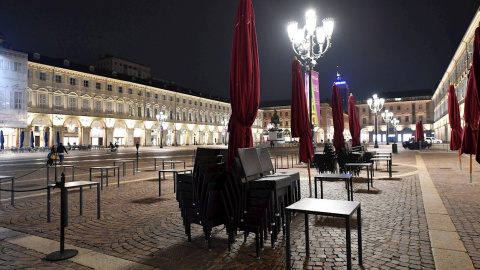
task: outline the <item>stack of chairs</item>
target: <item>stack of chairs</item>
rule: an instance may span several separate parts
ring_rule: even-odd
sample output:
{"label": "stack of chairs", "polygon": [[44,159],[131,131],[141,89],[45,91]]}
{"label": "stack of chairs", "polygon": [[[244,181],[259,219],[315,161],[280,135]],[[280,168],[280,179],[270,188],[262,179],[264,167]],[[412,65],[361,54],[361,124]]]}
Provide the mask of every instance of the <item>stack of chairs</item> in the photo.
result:
{"label": "stack of chairs", "polygon": [[318,173],[336,173],[338,169],[337,168],[338,165],[337,156],[334,146],[330,143],[326,143],[324,147],[324,151],[323,154],[314,154],[313,161],[314,165],[316,168]]}
{"label": "stack of chairs", "polygon": [[234,223],[235,217],[235,210],[238,203],[232,200],[230,181],[230,176],[226,173],[224,160],[226,156],[226,149],[198,148],[195,159],[194,169],[192,174],[178,175],[178,186],[177,199],[185,228],[185,233],[188,238],[188,242],[191,242],[191,224],[196,224],[202,226],[205,238],[208,243],[209,250],[211,250],[211,236],[212,228],[222,225],[226,227],[229,241],[229,251],[235,229]]}
{"label": "stack of chairs", "polygon": [[[249,215],[253,209],[256,215],[263,215],[258,217],[258,221],[263,221],[263,231],[271,233],[271,244],[273,249],[279,232],[284,228],[285,220],[285,208],[296,200],[295,189],[296,181],[292,181],[296,175],[280,174],[265,176],[261,166],[262,163],[255,148],[237,148],[241,168],[239,173],[245,180],[245,201],[243,215]],[[271,158],[268,159],[271,166]],[[260,237],[256,232],[256,238]],[[264,209],[261,211],[256,211],[259,209]],[[257,243],[258,247],[262,243]]]}

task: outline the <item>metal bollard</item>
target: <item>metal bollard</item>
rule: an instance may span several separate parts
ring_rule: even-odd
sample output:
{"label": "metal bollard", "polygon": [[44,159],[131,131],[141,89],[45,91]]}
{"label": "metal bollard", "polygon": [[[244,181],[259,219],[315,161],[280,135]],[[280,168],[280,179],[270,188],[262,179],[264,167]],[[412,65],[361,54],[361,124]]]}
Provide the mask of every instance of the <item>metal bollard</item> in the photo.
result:
{"label": "metal bollard", "polygon": [[67,204],[67,195],[65,185],[65,172],[61,172],[61,182],[56,182],[56,185],[61,188],[61,207],[60,230],[60,251],[56,251],[46,255],[44,259],[48,261],[59,261],[71,258],[77,255],[78,251],[73,249],[69,249],[65,250],[65,232]]}

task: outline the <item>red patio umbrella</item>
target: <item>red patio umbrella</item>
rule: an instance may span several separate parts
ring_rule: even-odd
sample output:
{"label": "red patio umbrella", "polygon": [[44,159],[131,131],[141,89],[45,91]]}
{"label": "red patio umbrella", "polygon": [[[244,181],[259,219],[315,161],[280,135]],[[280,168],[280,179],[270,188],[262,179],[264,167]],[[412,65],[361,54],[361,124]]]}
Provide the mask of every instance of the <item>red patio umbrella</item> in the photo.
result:
{"label": "red patio umbrella", "polygon": [[332,113],[334,128],[334,133],[333,144],[336,150],[337,151],[338,151],[344,147],[344,136],[343,138],[344,124],[343,111],[337,85],[335,84],[334,83],[332,90]]}
{"label": "red patio umbrella", "polygon": [[423,125],[422,121],[418,121],[416,124],[415,139],[417,141],[424,141],[424,132]]}
{"label": "red patio umbrella", "polygon": [[[448,106],[449,122],[451,130],[450,150],[454,151],[460,149],[461,145],[461,139],[463,130],[461,126],[461,120],[460,115],[459,106],[454,86],[455,85],[451,84],[448,91]],[[461,154],[459,150],[459,157],[460,170],[462,169]]]}
{"label": "red patio umbrella", "polygon": [[228,148],[227,169],[232,164],[233,158],[237,155],[236,150],[239,148],[246,148],[253,147],[253,140],[251,127],[255,120],[259,106],[260,92],[259,65],[258,60],[257,41],[253,6],[251,0],[240,0],[237,12],[234,34],[231,62],[230,79],[230,95],[232,112],[229,123],[229,141]]}
{"label": "red patio umbrella", "polygon": [[291,129],[292,137],[299,137],[299,150],[300,160],[305,163],[307,163],[309,179],[310,198],[312,195],[310,168],[310,161],[312,161],[313,151],[312,136],[307,106],[307,102],[305,93],[304,84],[299,62],[295,56],[292,65],[292,93],[291,116]]}
{"label": "red patio umbrella", "polygon": [[350,133],[352,137],[352,146],[358,146],[361,144],[360,141],[360,127],[359,120],[355,104],[355,100],[353,95],[354,94],[350,93],[348,111],[349,127]]}
{"label": "red patio umbrella", "polygon": [[475,154],[476,149],[477,145],[477,136],[476,134],[478,130],[479,108],[477,103],[478,101],[478,93],[473,89],[474,79],[472,69],[474,65],[472,63],[472,67],[470,70],[464,102],[464,118],[465,124],[462,136],[462,139],[460,151],[463,154],[470,154],[470,183],[472,180],[472,154]]}
{"label": "red patio umbrella", "polygon": [[[470,72],[473,77],[472,87],[472,91],[476,92],[476,110],[477,108],[475,122],[477,124],[476,128],[477,134],[476,142],[478,143],[478,137],[480,133],[478,130],[479,126],[478,125],[480,118],[479,113],[480,115],[480,92],[479,94],[480,88],[480,22],[478,27],[476,28],[473,45],[472,64]],[[477,144],[476,153],[476,161],[480,164],[480,145]]]}

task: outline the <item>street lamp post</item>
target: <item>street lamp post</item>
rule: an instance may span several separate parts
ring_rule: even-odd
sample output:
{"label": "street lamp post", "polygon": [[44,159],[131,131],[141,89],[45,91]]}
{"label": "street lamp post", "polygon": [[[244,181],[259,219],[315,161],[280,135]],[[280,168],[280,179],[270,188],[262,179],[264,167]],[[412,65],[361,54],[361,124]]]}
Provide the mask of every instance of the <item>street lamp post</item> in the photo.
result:
{"label": "street lamp post", "polygon": [[313,98],[312,75],[312,71],[316,64],[318,58],[322,57],[331,46],[330,40],[333,32],[334,22],[333,18],[327,18],[322,20],[323,26],[316,27],[317,18],[314,10],[308,10],[306,13],[306,23],[302,28],[298,28],[298,22],[294,21],[288,23],[287,31],[294,51],[300,57],[301,61],[309,75],[309,115],[313,141],[313,147],[316,148],[314,132],[314,124],[312,120],[312,104]]}
{"label": "street lamp post", "polygon": [[392,121],[393,117],[393,112],[389,112],[388,110],[385,110],[385,112],[381,113],[381,115],[383,119],[387,126],[386,137],[386,144],[389,145],[388,136],[389,138],[389,123]]}
{"label": "street lamp post", "polygon": [[157,120],[160,125],[161,132],[160,135],[160,148],[163,148],[163,124],[166,120],[167,119],[167,115],[162,111],[161,110],[160,114],[157,114],[156,117]]}
{"label": "street lamp post", "polygon": [[392,126],[394,127],[395,133],[395,143],[399,142],[398,141],[397,129],[396,128],[400,121],[401,120],[399,120],[396,118],[395,118],[391,120]]}
{"label": "street lamp post", "polygon": [[224,139],[224,145],[227,145],[227,141],[226,139],[227,133],[227,129],[229,121],[227,119],[223,119],[221,122],[224,127],[224,136],[223,141]]}
{"label": "street lamp post", "polygon": [[375,115],[375,139],[374,148],[379,148],[378,143],[378,138],[377,140],[378,135],[377,131],[378,127],[377,114],[383,108],[384,100],[383,98],[378,98],[376,93],[375,95],[374,93],[373,98],[374,99],[370,98],[367,101],[367,103],[371,110]]}

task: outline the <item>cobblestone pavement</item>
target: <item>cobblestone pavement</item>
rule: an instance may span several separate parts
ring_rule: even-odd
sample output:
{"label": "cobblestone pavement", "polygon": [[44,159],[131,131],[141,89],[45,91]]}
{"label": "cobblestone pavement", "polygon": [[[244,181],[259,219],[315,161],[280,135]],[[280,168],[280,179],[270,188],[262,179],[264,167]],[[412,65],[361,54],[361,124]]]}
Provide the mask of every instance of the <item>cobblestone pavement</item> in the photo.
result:
{"label": "cobblestone pavement", "polygon": [[[121,178],[121,186],[117,188],[110,179],[110,186],[101,191],[101,219],[96,218],[96,189],[84,189],[83,216],[79,216],[78,190],[69,191],[69,226],[66,229],[67,244],[161,269],[285,269],[285,240],[281,233],[274,250],[267,241],[260,260],[255,259],[255,243],[253,234],[243,243],[243,236],[239,235],[230,252],[227,252],[227,238],[223,228],[215,228],[210,253],[203,239],[201,227],[192,224],[192,243],[188,244],[177,203],[173,192],[173,179],[162,180],[162,197],[158,197],[158,173],[146,162],[140,167],[149,165],[151,169],[141,168],[142,173],[132,176],[130,169],[127,177]],[[383,163],[375,174],[374,192],[366,193],[367,184],[364,178],[354,180],[354,200],[362,202],[363,269],[435,269],[418,176],[416,173],[415,155],[419,152],[399,149],[399,155],[394,155],[393,179],[389,179]],[[460,181],[458,175],[458,165],[454,161],[455,154],[432,149],[421,154],[469,253],[477,268],[480,259],[478,236],[480,226],[474,222],[479,218],[478,195],[474,204],[468,199],[476,194],[471,184],[467,184],[464,176]],[[295,216],[291,226],[292,260],[294,269],[346,269],[345,228],[342,220],[310,216],[310,261],[305,258],[304,215]],[[32,196],[15,200],[15,207],[2,200],[0,226],[8,229],[57,241],[59,239],[59,192],[52,194],[52,223],[46,223],[46,195]],[[40,259],[45,255],[10,243],[8,237],[0,233],[0,269],[42,268],[45,269],[89,269],[82,265],[70,261],[47,262]],[[325,198],[345,200],[346,192],[341,182],[329,182],[324,184]],[[302,197],[308,197],[308,173],[305,165],[295,165],[293,169],[279,171],[301,171]],[[352,230],[353,269],[362,269],[358,264],[357,232]],[[295,148],[271,148],[272,153],[295,152]],[[390,150],[382,145],[380,151]],[[478,184],[478,175],[474,187]]]}

